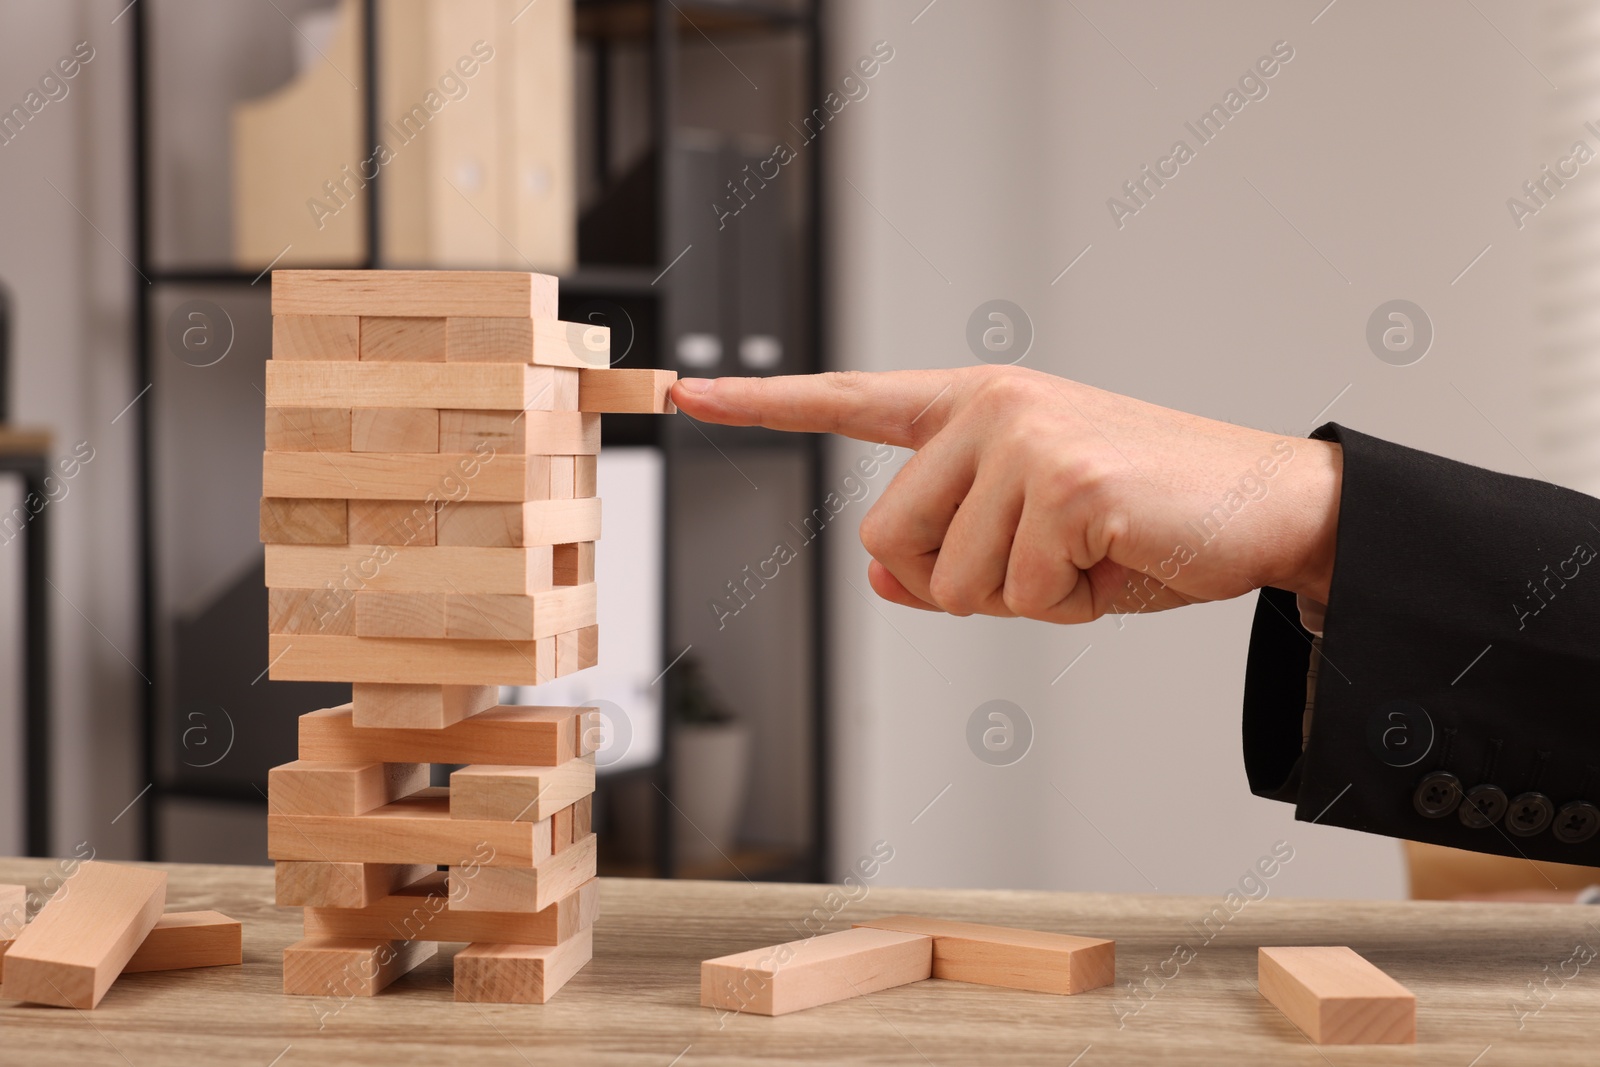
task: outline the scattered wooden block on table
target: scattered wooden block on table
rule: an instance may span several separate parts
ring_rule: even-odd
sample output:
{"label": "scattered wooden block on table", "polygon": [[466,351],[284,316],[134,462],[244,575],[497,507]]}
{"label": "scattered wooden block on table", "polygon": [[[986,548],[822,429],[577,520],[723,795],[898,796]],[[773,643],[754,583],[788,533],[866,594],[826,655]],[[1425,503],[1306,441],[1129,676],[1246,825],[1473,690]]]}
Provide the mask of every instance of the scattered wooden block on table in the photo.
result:
{"label": "scattered wooden block on table", "polygon": [[452,361],[475,362],[515,362],[574,368],[604,368],[610,365],[610,327],[549,319],[470,317],[457,317],[447,320],[447,358]]}
{"label": "scattered wooden block on table", "polygon": [[318,861],[278,861],[275,865],[275,903],[280,906],[344,908],[363,908],[433,872],[435,865]]}
{"label": "scattered wooden block on table", "polygon": [[351,704],[302,714],[298,720],[298,753],[301,759],[334,761],[429,762],[452,764],[484,764],[552,767],[576,758],[578,717],[589,708],[499,705],[441,729],[417,729],[356,726],[353,722]]}
{"label": "scattered wooden block on table", "polygon": [[355,614],[353,598],[330,594],[326,589],[270,588],[268,592],[269,614],[269,633],[351,635],[355,634],[354,621]]}
{"label": "scattered wooden block on table", "polygon": [[1111,940],[904,915],[899,915],[853,924],[857,927],[917,934],[933,938],[933,977],[979,984],[1059,994],[1073,994],[1111,984],[1115,977],[1115,942]]}
{"label": "scattered wooden block on table", "polygon": [[358,453],[396,453],[427,454],[440,452],[439,414],[437,409],[416,407],[396,408],[363,407],[352,409],[351,451]]}
{"label": "scattered wooden block on table", "polygon": [[[476,865],[530,866],[551,856],[550,822],[524,823],[450,819],[447,790],[427,788],[358,816],[268,815],[268,856],[275,860],[314,860],[337,856],[344,860],[367,863],[430,863],[443,866]],[[464,937],[445,940],[478,940],[482,938]]]}
{"label": "scattered wooden block on table", "polygon": [[163,914],[124,967],[122,974],[237,965],[242,965],[242,923],[218,912],[208,911],[174,912]]}
{"label": "scattered wooden block on table", "polygon": [[292,314],[433,317],[519,317],[557,319],[558,280],[555,276],[524,272],[500,271],[307,270],[274,270],[271,297],[273,315]]}
{"label": "scattered wooden block on table", "polygon": [[579,410],[587,412],[612,413],[673,414],[677,410],[670,398],[670,391],[677,378],[676,372],[656,369],[584,369],[579,371]]}
{"label": "scattered wooden block on table", "polygon": [[268,406],[265,411],[265,449],[276,452],[303,452],[348,453],[351,449],[352,414],[350,407],[296,407]]}
{"label": "scattered wooden block on table", "polygon": [[359,357],[360,337],[360,319],[353,315],[289,315],[273,315],[272,358],[286,360],[355,360]]}
{"label": "scattered wooden block on table", "polygon": [[483,942],[501,944],[555,945],[567,941],[592,924],[598,901],[598,883],[592,880],[545,909],[535,912],[502,912],[462,911],[456,907],[445,872],[435,872],[366,908],[357,910],[309,908],[303,915],[306,937],[394,938],[450,942]]}
{"label": "scattered wooden block on table", "polygon": [[348,816],[360,815],[418,792],[429,786],[429,766],[421,763],[335,762],[296,760],[269,770],[268,809],[274,814]]}
{"label": "scattered wooden block on table", "polygon": [[920,935],[860,927],[726,956],[701,963],[701,1006],[771,1016],[780,1015],[930,978],[933,966],[933,938]]}
{"label": "scattered wooden block on table", "polygon": [[349,500],[348,506],[347,544],[399,546],[434,546],[436,542],[436,504],[425,501]]}
{"label": "scattered wooden block on table", "polygon": [[541,499],[533,494],[547,492],[548,464],[535,457],[506,454],[485,459],[478,456],[429,453],[345,453],[340,455],[266,451],[263,455],[263,485],[266,496],[415,502],[425,508],[469,493],[474,500],[514,503]]}
{"label": "scattered wooden block on table", "polygon": [[481,685],[488,678],[505,685],[539,685],[559,676],[554,637],[531,641],[489,640],[458,640],[438,641],[427,639],[337,636],[324,634],[269,634],[269,677],[275,680],[406,684]]}
{"label": "scattered wooden block on table", "polygon": [[475,594],[528,594],[552,588],[553,554],[548,546],[535,546],[534,550],[494,546],[392,546],[360,543],[345,546],[267,545],[264,549],[266,584],[272,588],[325,589],[328,582],[351,583],[351,590]]}
{"label": "scattered wooden block on table", "polygon": [[340,499],[300,499],[268,496],[261,499],[259,533],[262,543],[330,545],[343,545],[347,543],[347,503]]}
{"label": "scattered wooden block on table", "polygon": [[471,944],[457,952],[453,962],[454,999],[458,1002],[544,1004],[593,958],[593,930],[587,927],[569,940],[554,946],[528,946],[497,944]]}
{"label": "scattered wooden block on table", "polygon": [[[123,968],[121,974],[242,964],[242,924],[215,911],[164,913]],[[0,940],[0,969],[5,953],[11,948],[15,934]]]}
{"label": "scattered wooden block on table", "polygon": [[452,817],[498,821],[540,821],[592,794],[595,787],[595,759],[591,756],[581,756],[554,766],[470,765],[459,768],[450,774],[450,809]]}
{"label": "scattered wooden block on table", "polygon": [[28,890],[24,885],[0,884],[0,940],[12,940],[26,923]]}
{"label": "scattered wooden block on table", "polygon": [[360,320],[360,359],[372,361],[407,362],[444,362],[446,354],[446,319],[440,318],[367,316]]}
{"label": "scattered wooden block on table", "polygon": [[1258,952],[1258,986],[1261,993],[1315,1044],[1398,1044],[1415,1042],[1416,995],[1348,947],[1301,946],[1293,947],[1261,947]]}
{"label": "scattered wooden block on table", "polygon": [[[492,548],[517,548],[597,541],[600,535],[600,500],[591,498],[568,500],[533,500],[515,504],[468,501],[443,505],[438,516],[438,541],[441,546],[472,546]],[[522,457],[505,457],[514,461]]]}
{"label": "scattered wooden block on table", "polygon": [[283,956],[283,992],[288,995],[351,997],[375,995],[436,953],[438,945],[425,941],[404,941],[375,938],[306,938],[285,948]]}
{"label": "scattered wooden block on table", "polygon": [[559,853],[530,868],[480,866],[474,869],[452,868],[447,879],[453,909],[460,911],[517,912],[539,912],[573,894],[595,877],[597,870],[597,837],[587,832],[583,837]]}
{"label": "scattered wooden block on table", "polygon": [[381,727],[411,729],[442,729],[497,705],[499,689],[498,685],[417,685],[358,683],[353,686],[352,721],[357,728]]}
{"label": "scattered wooden block on table", "polygon": [[164,909],[167,879],[165,872],[88,860],[80,865],[13,943],[6,955],[0,998],[91,1010],[96,1006],[159,919]]}
{"label": "scattered wooden block on table", "polygon": [[269,408],[310,408],[343,407],[511,410],[552,411],[562,387],[556,376],[561,368],[489,363],[283,362],[268,360],[265,369],[265,394]]}

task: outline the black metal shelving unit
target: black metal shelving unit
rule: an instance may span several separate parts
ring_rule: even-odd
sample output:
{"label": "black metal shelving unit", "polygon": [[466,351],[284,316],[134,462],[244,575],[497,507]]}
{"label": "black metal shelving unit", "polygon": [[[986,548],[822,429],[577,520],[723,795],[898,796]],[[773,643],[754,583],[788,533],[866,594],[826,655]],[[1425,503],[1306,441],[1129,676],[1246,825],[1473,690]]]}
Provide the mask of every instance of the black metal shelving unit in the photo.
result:
{"label": "black metal shelving unit", "polygon": [[[665,268],[673,191],[670,184],[680,40],[707,34],[801,34],[805,45],[805,98],[818,101],[822,94],[821,0],[798,7],[753,0],[576,0],[577,33],[597,42],[595,100],[601,173],[607,165],[604,126],[612,120],[606,41],[619,38],[648,38],[651,56],[650,95],[655,233],[651,261],[626,264],[584,261],[561,281],[562,316],[598,303],[644,309],[648,365],[674,366],[661,326],[669,290],[656,284]],[[162,803],[170,798],[265,803],[254,783],[176,784],[165,775],[160,750],[170,739],[162,712],[173,679],[165,678],[159,629],[172,623],[162,612],[156,560],[158,479],[149,406],[138,412],[137,445],[142,660],[153,680],[143,700],[140,760],[150,791],[141,809],[144,855],[149,859],[163,858]],[[264,275],[230,268],[164,267],[153,257],[153,184],[151,20],[146,3],[131,8],[131,144],[135,280],[133,349],[139,382],[153,382],[156,354],[153,335],[156,296],[169,286],[214,286],[246,291]],[[809,604],[814,684],[810,706],[812,840],[791,859],[752,873],[750,877],[817,881],[827,876],[828,820],[824,544],[817,542]],[[819,501],[825,493],[821,437],[808,435],[787,437],[709,427],[707,437],[669,433],[659,418],[613,416],[604,422],[604,442],[616,445],[654,444],[665,453],[666,501],[673,499],[676,458],[719,441],[797,450],[808,464],[808,492]],[[822,369],[822,146],[810,147],[804,254],[804,349],[795,369]],[[654,765],[602,778],[603,783],[643,777],[654,783],[662,799],[655,805],[653,874],[674,877],[671,762],[673,681],[670,670],[664,679],[662,756]],[[379,141],[377,20],[381,17],[379,0],[363,0],[363,139],[368,145]],[[345,268],[381,268],[382,174],[369,180],[364,261]],[[671,581],[663,597],[663,664],[679,651],[671,626]],[[669,526],[663,549],[669,574],[676,546]]]}

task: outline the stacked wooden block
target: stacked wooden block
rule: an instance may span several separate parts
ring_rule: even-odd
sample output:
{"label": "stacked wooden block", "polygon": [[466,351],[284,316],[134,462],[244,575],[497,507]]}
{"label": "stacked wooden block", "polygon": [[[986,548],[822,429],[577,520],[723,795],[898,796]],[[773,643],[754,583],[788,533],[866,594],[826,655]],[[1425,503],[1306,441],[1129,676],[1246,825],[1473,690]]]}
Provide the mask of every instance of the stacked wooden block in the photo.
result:
{"label": "stacked wooden block", "polygon": [[[590,959],[597,897],[591,803],[599,725],[591,708],[498,706],[498,686],[539,684],[596,664],[598,640],[594,564],[601,512],[595,489],[601,411],[670,412],[671,373],[610,369],[606,329],[557,321],[555,278],[516,272],[278,271],[273,277],[273,359],[269,360],[261,528],[269,593],[271,678],[352,682],[353,702],[300,717],[298,761],[273,769],[269,784],[269,853],[277,863],[278,904],[305,907],[305,939],[284,951],[285,993],[346,996],[372,994],[434,953],[436,942],[469,942],[454,961],[456,999],[542,1003]],[[459,764],[448,789],[429,787],[430,764]]]}

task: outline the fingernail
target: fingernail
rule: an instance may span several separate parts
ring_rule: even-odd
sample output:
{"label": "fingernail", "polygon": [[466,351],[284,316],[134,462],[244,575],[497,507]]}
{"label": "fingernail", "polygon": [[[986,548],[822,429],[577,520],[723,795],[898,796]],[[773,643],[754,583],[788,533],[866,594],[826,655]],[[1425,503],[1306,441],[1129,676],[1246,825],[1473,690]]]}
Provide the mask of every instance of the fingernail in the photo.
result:
{"label": "fingernail", "polygon": [[703,394],[709,391],[714,383],[713,379],[701,378],[681,378],[678,383],[686,391],[693,394]]}

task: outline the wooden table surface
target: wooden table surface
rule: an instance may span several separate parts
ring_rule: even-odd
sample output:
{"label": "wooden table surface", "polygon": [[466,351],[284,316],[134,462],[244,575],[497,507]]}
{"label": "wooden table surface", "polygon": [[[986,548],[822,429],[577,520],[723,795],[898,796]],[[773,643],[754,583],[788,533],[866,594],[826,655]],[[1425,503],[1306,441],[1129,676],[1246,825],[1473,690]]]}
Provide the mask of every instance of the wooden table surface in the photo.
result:
{"label": "wooden table surface", "polygon": [[[727,1016],[697,1005],[700,960],[797,937],[815,908],[823,916],[842,902],[822,886],[603,879],[595,959],[547,1006],[455,1004],[450,985],[449,947],[377,998],[349,1000],[281,996],[279,951],[299,936],[298,910],[274,908],[270,868],[163,865],[169,872],[168,910],[215,908],[244,921],[244,967],[125,976],[92,1013],[0,1003],[0,1064],[354,1065],[468,1067],[491,1064],[634,1064],[658,1067],[748,1063],[987,1064],[1437,1064],[1455,1067],[1600,1063],[1600,957],[1578,966],[1600,943],[1600,908],[1585,906],[1264,900],[1247,904],[1207,944],[1194,926],[1223,898],[869,888],[865,897],[838,910],[831,929],[861,918],[902,911],[1115,938],[1119,986],[1064,998],[932,980],[778,1018]],[[1314,1047],[1255,991],[1257,945],[1348,944],[1390,973],[1418,996],[1416,1046]],[[55,865],[44,860],[0,859],[0,882],[40,885]],[[1151,978],[1146,1001],[1133,999],[1124,983],[1164,972],[1170,979]],[[1541,1011],[1526,985],[1550,980]],[[1173,951],[1182,942],[1194,952],[1187,962]]]}

